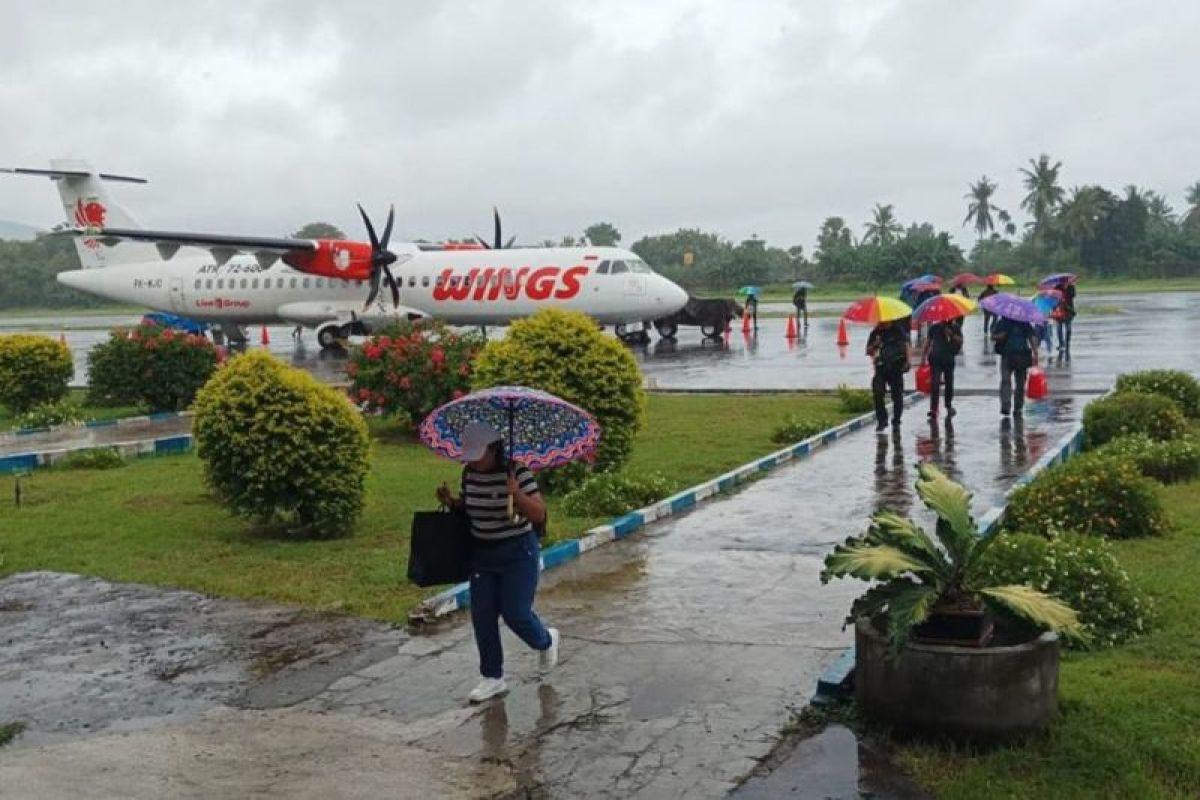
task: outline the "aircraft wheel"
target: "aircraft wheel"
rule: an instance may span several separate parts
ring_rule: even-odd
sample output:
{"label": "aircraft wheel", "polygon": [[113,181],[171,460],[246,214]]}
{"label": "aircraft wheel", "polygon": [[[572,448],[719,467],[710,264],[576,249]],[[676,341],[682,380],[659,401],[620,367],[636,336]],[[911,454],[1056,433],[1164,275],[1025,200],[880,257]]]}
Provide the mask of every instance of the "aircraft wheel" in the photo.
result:
{"label": "aircraft wheel", "polygon": [[622,340],[625,340],[627,336],[627,327],[625,323],[619,323],[614,326],[614,332],[616,336]]}
{"label": "aircraft wheel", "polygon": [[657,331],[663,339],[673,340],[677,337],[678,326],[675,322],[667,321],[658,321],[654,323]]}
{"label": "aircraft wheel", "polygon": [[317,332],[317,340],[320,346],[324,349],[333,349],[341,347],[342,331],[340,326],[333,324],[329,324],[319,328]]}
{"label": "aircraft wheel", "polygon": [[701,325],[701,331],[705,338],[717,340],[721,338],[723,331],[719,326],[713,325]]}

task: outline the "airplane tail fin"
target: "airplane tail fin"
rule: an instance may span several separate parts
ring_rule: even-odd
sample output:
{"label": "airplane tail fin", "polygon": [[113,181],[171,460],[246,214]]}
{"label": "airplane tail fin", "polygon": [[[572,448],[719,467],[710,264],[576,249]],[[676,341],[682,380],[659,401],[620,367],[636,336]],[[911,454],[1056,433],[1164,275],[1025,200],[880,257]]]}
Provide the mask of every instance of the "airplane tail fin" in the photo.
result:
{"label": "airplane tail fin", "polygon": [[[87,162],[71,159],[54,159],[49,169],[19,168],[0,170],[7,173],[48,177],[56,183],[62,203],[67,227],[106,227],[135,229],[143,227],[127,211],[110,197],[105,182],[146,183],[145,179],[97,172]],[[113,246],[105,246],[93,238],[78,236],[74,240],[80,264],[85,269],[98,268],[118,264],[159,260],[159,255],[152,244],[139,242],[122,242]]]}

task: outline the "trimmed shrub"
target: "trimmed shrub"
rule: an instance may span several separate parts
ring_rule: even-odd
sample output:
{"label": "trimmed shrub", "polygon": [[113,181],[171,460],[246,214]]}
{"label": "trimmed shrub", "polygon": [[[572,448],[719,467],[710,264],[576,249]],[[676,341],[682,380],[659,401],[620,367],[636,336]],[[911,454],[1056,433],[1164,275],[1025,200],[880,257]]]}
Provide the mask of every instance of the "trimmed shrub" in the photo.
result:
{"label": "trimmed shrub", "polygon": [[1085,407],[1083,418],[1083,425],[1088,446],[1096,447],[1124,435],[1142,433],[1155,440],[1164,441],[1182,437],[1188,431],[1188,422],[1178,405],[1171,399],[1158,395],[1135,392],[1124,392],[1110,395],[1092,402]]}
{"label": "trimmed shrub", "polygon": [[490,342],[477,359],[471,385],[477,389],[501,385],[522,385],[552,393],[587,410],[595,416],[603,430],[595,459],[595,468],[600,471],[615,469],[627,460],[644,416],[645,398],[640,370],[632,354],[618,340],[604,335],[590,318],[580,313],[546,309],[512,324],[503,340]]}
{"label": "trimmed shrub", "polygon": [[19,429],[36,429],[69,424],[75,425],[80,424],[84,421],[84,416],[81,408],[69,399],[65,398],[55,402],[41,404],[18,416],[15,427]]}
{"label": "trimmed shrub", "polygon": [[771,441],[780,444],[791,444],[807,439],[833,427],[836,423],[830,420],[822,418],[813,418],[797,415],[791,415],[780,426],[776,427],[772,434]]}
{"label": "trimmed shrub", "polygon": [[1112,458],[1130,462],[1144,475],[1165,484],[1190,480],[1200,476],[1200,443],[1192,436],[1165,442],[1158,442],[1143,434],[1132,434],[1114,439],[1085,457]]}
{"label": "trimmed shrub", "polygon": [[1017,489],[1012,495],[1005,516],[1008,529],[1049,535],[1054,531],[1070,530],[1095,536],[1115,538],[1133,538],[1160,534],[1167,529],[1168,523],[1154,482],[1140,474],[1132,463],[1106,458],[1095,458],[1084,456],[1047,470],[1028,484]]}
{"label": "trimmed shrub", "polygon": [[403,425],[415,427],[435,408],[469,391],[472,362],[485,343],[482,335],[474,332],[463,334],[456,333],[439,322],[415,324],[405,323],[388,328],[353,350],[346,371],[351,380],[350,396],[363,410],[397,418]]}
{"label": "trimmed shrub", "polygon": [[89,356],[89,402],[98,405],[119,405],[134,404],[153,412],[183,410],[191,404],[199,390],[213,374],[217,365],[216,348],[203,336],[185,333],[148,322],[139,325],[131,330],[119,329],[112,331],[108,340],[93,348]]}
{"label": "trimmed shrub", "polygon": [[872,394],[869,390],[852,388],[845,384],[840,384],[837,390],[841,409],[848,413],[860,414],[872,411],[874,407]]}
{"label": "trimmed shrub", "polygon": [[114,448],[100,448],[98,449],[84,450],[71,453],[64,457],[57,466],[66,469],[111,469],[125,466],[126,461],[119,451]]}
{"label": "trimmed shrub", "polygon": [[666,477],[658,473],[640,476],[609,472],[591,477],[580,486],[567,494],[563,500],[564,511],[575,517],[593,517],[621,515],[664,499],[672,493],[672,486]]}
{"label": "trimmed shrub", "polygon": [[[1108,542],[1079,534],[1063,534],[1052,538],[1022,533],[1000,534],[983,555],[978,569],[988,582],[996,584],[1024,584],[1057,597],[1077,612],[1087,635],[1086,644],[1096,647],[1110,647],[1145,633],[1150,624],[1150,602],[1134,585],[1114,554]],[[1081,647],[1083,640],[1066,639],[1067,646]]]}
{"label": "trimmed shrub", "polygon": [[1115,386],[1118,393],[1134,392],[1164,396],[1175,401],[1186,416],[1193,418],[1200,417],[1200,382],[1190,374],[1184,371],[1163,369],[1142,371],[1119,375]]}
{"label": "trimmed shrub", "polygon": [[285,533],[315,536],[335,536],[349,532],[362,511],[370,444],[363,418],[342,393],[322,384],[306,372],[288,367],[265,351],[254,351],[234,357],[197,393],[193,431],[208,485],[234,513],[256,519],[262,524]]}
{"label": "trimmed shrub", "polygon": [[0,403],[16,413],[23,413],[39,405],[56,402],[66,395],[69,382],[74,373],[74,366],[69,348],[64,344],[46,336],[14,334],[0,336]]}

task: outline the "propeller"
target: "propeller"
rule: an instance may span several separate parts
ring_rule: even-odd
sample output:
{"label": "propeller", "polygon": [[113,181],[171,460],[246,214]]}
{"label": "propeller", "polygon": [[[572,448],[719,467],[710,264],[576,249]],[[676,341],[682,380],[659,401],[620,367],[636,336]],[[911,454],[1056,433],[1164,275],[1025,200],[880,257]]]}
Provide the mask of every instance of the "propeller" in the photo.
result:
{"label": "propeller", "polygon": [[512,247],[516,239],[515,235],[506,242],[503,242],[502,237],[501,219],[497,208],[493,206],[494,222],[494,243],[490,244],[477,234],[474,238],[486,249],[507,249]]}
{"label": "propeller", "polygon": [[364,306],[364,310],[373,303],[378,295],[381,282],[386,282],[390,288],[394,306],[399,307],[399,287],[389,267],[398,257],[387,249],[394,223],[394,206],[390,206],[382,238],[378,237],[373,225],[361,204],[356,204],[367,229],[372,249],[369,293]]}

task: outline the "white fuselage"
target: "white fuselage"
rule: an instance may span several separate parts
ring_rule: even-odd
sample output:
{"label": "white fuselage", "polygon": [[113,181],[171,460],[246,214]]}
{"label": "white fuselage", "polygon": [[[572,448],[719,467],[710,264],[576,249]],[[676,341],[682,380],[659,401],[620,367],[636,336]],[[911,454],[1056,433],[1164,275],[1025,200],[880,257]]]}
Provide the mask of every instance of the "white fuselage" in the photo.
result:
{"label": "white fuselage", "polygon": [[58,280],[66,285],[124,303],[140,305],[210,323],[253,324],[286,323],[314,327],[330,322],[412,315],[431,316],[455,325],[503,324],[549,306],[582,312],[605,324],[627,323],[660,318],[684,306],[688,296],[679,286],[649,270],[632,252],[618,248],[529,248],[492,250],[422,251],[410,244],[393,247],[398,259],[391,269],[400,285],[400,309],[393,309],[389,290],[385,286],[370,310],[362,310],[368,289],[365,281],[320,277],[295,270],[279,261],[264,270],[253,256],[236,256],[221,265],[204,249],[183,248],[170,260],[133,263],[59,273]]}

